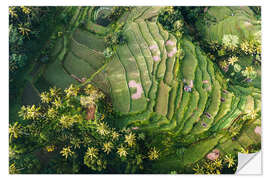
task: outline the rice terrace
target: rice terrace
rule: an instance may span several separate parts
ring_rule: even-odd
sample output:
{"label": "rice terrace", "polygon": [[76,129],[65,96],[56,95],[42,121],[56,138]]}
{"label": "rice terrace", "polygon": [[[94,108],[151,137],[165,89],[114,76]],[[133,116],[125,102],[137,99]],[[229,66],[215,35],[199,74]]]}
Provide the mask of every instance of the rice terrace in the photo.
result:
{"label": "rice terrace", "polygon": [[253,153],[261,150],[261,8],[256,6],[210,7],[158,6],[132,7],[75,7],[70,6],[56,7],[48,7],[15,6],[9,8],[9,80],[10,84],[9,135],[9,174],[22,174],[234,174],[237,168],[237,153]]}

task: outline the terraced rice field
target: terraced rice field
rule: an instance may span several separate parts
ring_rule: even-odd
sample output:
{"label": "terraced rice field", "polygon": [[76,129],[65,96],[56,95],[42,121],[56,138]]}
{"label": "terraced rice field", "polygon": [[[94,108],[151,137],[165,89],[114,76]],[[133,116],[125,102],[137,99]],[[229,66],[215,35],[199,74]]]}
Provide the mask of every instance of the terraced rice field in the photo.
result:
{"label": "terraced rice field", "polygon": [[[166,170],[170,170],[195,163],[201,159],[213,148],[219,148],[223,153],[239,151],[241,147],[245,148],[258,142],[259,135],[253,130],[260,125],[259,121],[251,122],[247,128],[243,128],[239,137],[233,141],[224,133],[244,114],[251,111],[260,112],[260,93],[255,96],[250,95],[261,90],[229,85],[218,68],[202,51],[199,46],[194,44],[186,34],[181,38],[177,38],[172,34],[168,32],[157,22],[156,18],[162,7],[144,7],[142,8],[135,8],[131,11],[125,24],[123,33],[127,38],[127,43],[118,46],[114,56],[107,63],[102,52],[105,48],[105,44],[101,35],[106,31],[95,29],[96,35],[91,29],[88,22],[85,29],[78,28],[68,36],[57,43],[55,55],[56,59],[53,63],[49,65],[44,75],[45,79],[51,84],[64,88],[71,84],[80,84],[70,75],[74,75],[80,79],[85,78],[89,80],[100,68],[104,68],[90,81],[111,97],[114,109],[121,114],[122,118],[117,120],[116,124],[119,128],[139,126],[139,128],[156,134],[166,132],[172,133],[175,138],[188,136],[192,138],[181,157],[183,161],[175,158],[173,153],[165,159],[161,160],[157,166]],[[227,22],[233,20],[238,27],[238,19],[233,18],[219,19],[219,14],[215,14],[217,21],[223,21],[217,25],[210,26],[208,30],[202,27],[205,38],[220,41],[225,33],[237,33],[243,40],[249,36],[239,28],[225,26]],[[241,15],[244,21],[253,14],[245,9],[246,15]],[[184,56],[180,59],[180,49]],[[227,9],[225,13],[231,12]],[[246,31],[253,31],[251,28]],[[213,13],[218,11],[214,9]]]}
{"label": "terraced rice field", "polygon": [[216,41],[221,44],[224,33],[225,34],[231,34],[236,35],[238,36],[240,40],[249,40],[254,34],[254,32],[260,31],[261,26],[260,25],[256,19],[253,12],[252,11],[249,7],[213,7],[208,10],[209,17],[215,17],[215,19],[214,20],[210,20],[211,23],[207,24],[207,26],[203,25],[205,24],[202,20],[198,20],[197,24],[197,28],[201,30],[201,34],[202,33],[204,38],[210,41]]}

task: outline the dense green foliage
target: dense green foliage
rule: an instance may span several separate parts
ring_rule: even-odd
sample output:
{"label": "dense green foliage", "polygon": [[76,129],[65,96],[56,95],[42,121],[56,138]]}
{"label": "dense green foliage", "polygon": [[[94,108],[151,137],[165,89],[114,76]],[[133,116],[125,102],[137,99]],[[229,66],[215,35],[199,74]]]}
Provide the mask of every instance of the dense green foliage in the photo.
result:
{"label": "dense green foliage", "polygon": [[30,26],[35,19],[36,14],[33,13],[35,12],[31,12],[31,9],[26,7],[10,7],[9,10],[10,19],[9,26],[9,44],[10,48],[9,49],[9,57],[10,71],[11,73],[15,73],[18,69],[23,67],[26,63],[27,59],[25,47],[23,46],[27,38],[29,39],[33,37],[37,32],[33,31],[30,30]]}
{"label": "dense green foliage", "polygon": [[99,173],[137,173],[142,171],[145,159],[154,160],[160,157],[156,148],[148,146],[145,141],[146,137],[136,129],[125,129],[119,130],[111,127],[105,122],[109,122],[118,117],[112,113],[111,107],[105,104],[104,95],[95,89],[90,85],[80,89],[71,85],[64,93],[59,89],[51,88],[49,92],[43,92],[41,95],[41,103],[37,106],[23,106],[18,114],[23,120],[10,125],[10,157],[11,169],[20,173],[90,173],[94,172]]}
{"label": "dense green foliage", "polygon": [[[56,7],[27,7],[23,6],[19,7],[15,6],[13,7],[9,7],[9,60],[10,76],[10,80],[13,81],[18,71],[28,64],[33,62],[31,59],[40,57],[48,55],[49,48],[53,47],[53,43],[44,48],[45,45],[44,40],[49,37],[52,30],[53,22],[59,21],[59,19],[55,19]],[[40,53],[41,49],[42,51],[41,55]]]}
{"label": "dense green foliage", "polygon": [[114,48],[112,47],[115,47],[117,45],[121,45],[125,43],[127,40],[125,36],[123,34],[123,24],[113,24],[112,28],[112,32],[108,33],[108,34],[105,38],[105,40],[106,46]]}

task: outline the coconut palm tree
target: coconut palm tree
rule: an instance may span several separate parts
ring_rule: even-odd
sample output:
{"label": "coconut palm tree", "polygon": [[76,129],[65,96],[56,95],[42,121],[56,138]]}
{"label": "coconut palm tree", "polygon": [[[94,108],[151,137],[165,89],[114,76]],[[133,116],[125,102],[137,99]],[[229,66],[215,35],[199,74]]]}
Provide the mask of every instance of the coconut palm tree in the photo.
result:
{"label": "coconut palm tree", "polygon": [[131,147],[136,144],[135,143],[136,138],[134,134],[133,133],[129,133],[131,134],[125,135],[125,142],[129,144],[127,145]]}
{"label": "coconut palm tree", "polygon": [[233,56],[228,59],[228,64],[233,65],[234,65],[234,63],[238,61],[238,57]]}
{"label": "coconut palm tree", "polygon": [[69,145],[68,147],[64,147],[60,152],[61,155],[62,153],[62,157],[63,156],[67,159],[70,155],[70,157],[74,154],[73,150],[72,152]]}
{"label": "coconut palm tree", "polygon": [[19,137],[21,125],[19,124],[17,123],[19,122],[15,122],[13,125],[9,125],[9,129],[10,141],[12,138],[16,138],[15,139]]}
{"label": "coconut palm tree", "polygon": [[117,153],[118,153],[120,157],[126,157],[128,153],[125,148],[124,146],[123,148],[122,144],[120,148],[118,148]]}
{"label": "coconut palm tree", "polygon": [[64,90],[66,94],[67,99],[68,98],[72,96],[77,96],[79,89],[78,87],[75,87],[72,85],[71,84],[69,88]]}
{"label": "coconut palm tree", "polygon": [[113,140],[117,140],[119,136],[119,133],[118,133],[114,131],[112,133],[112,138]]}
{"label": "coconut palm tree", "polygon": [[235,163],[233,157],[232,158],[231,154],[227,155],[226,155],[224,159],[225,162],[228,163],[228,168],[232,167]]}
{"label": "coconut palm tree", "polygon": [[159,151],[154,148],[156,147],[152,148],[149,152],[148,158],[151,160],[154,160],[159,158]]}
{"label": "coconut palm tree", "polygon": [[16,17],[18,17],[17,12],[16,13],[15,7],[9,7],[9,13],[11,16],[12,17],[18,18]]}
{"label": "coconut palm tree", "polygon": [[51,99],[50,100],[50,96],[49,93],[45,92],[43,92],[40,94],[41,100],[43,103],[49,103]]}
{"label": "coconut palm tree", "polygon": [[27,26],[30,24],[28,23],[24,24],[23,26],[23,24],[19,24],[19,27],[18,28],[20,32],[23,36],[26,35],[28,36],[30,31],[31,31]]}
{"label": "coconut palm tree", "polygon": [[98,149],[93,147],[90,148],[89,146],[86,153],[86,157],[90,158],[92,161],[95,157],[95,160],[98,156]]}
{"label": "coconut palm tree", "polygon": [[109,134],[109,130],[107,125],[106,124],[102,122],[103,123],[99,123],[97,127],[97,132],[101,135],[105,136],[105,135]]}
{"label": "coconut palm tree", "polygon": [[113,147],[113,144],[110,142],[106,142],[108,143],[104,143],[103,146],[103,151],[108,154],[110,153]]}

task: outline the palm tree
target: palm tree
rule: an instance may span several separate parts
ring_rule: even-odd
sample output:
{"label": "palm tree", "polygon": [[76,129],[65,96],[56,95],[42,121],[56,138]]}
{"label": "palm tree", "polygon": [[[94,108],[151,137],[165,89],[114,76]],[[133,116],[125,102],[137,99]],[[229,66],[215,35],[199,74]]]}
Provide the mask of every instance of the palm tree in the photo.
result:
{"label": "palm tree", "polygon": [[47,152],[53,152],[55,150],[55,146],[53,145],[48,146],[46,148]]}
{"label": "palm tree", "polygon": [[53,97],[57,96],[58,95],[58,91],[60,91],[54,87],[55,88],[50,88],[50,96]]}
{"label": "palm tree", "polygon": [[12,138],[16,138],[14,139],[18,138],[19,134],[20,134],[20,130],[21,126],[22,125],[18,124],[18,122],[13,123],[15,124],[9,126],[10,141]]}
{"label": "palm tree", "polygon": [[15,10],[15,7],[10,7],[9,10],[9,14],[12,16],[10,17],[14,17],[17,18],[18,16]]}
{"label": "palm tree", "polygon": [[95,104],[95,100],[93,96],[81,96],[80,101],[81,105],[86,107],[93,106]]}
{"label": "palm tree", "polygon": [[223,70],[227,69],[228,65],[226,61],[222,61],[221,63],[220,61],[220,66]]}
{"label": "palm tree", "polygon": [[119,133],[118,133],[114,131],[112,133],[112,138],[113,140],[117,140],[119,136]]}
{"label": "palm tree", "polygon": [[222,160],[220,159],[216,159],[214,162],[214,166],[217,168],[222,168]]}
{"label": "palm tree", "polygon": [[60,150],[60,155],[61,153],[63,157],[64,156],[67,160],[68,157],[73,155],[75,153],[71,151],[70,146],[67,147],[63,148],[61,152]]}
{"label": "palm tree", "polygon": [[62,104],[61,101],[60,97],[57,97],[52,104],[55,105],[56,109],[60,108]]}
{"label": "palm tree", "polygon": [[67,98],[69,98],[71,96],[77,96],[79,89],[78,87],[75,87],[71,84],[69,88],[64,90],[66,94]]}
{"label": "palm tree", "polygon": [[15,163],[14,163],[10,165],[9,168],[9,174],[17,174],[18,172],[17,168],[15,167]]}
{"label": "palm tree", "polygon": [[31,9],[30,8],[23,6],[21,6],[21,8],[23,12],[24,13],[28,15],[29,13],[30,15]]}
{"label": "palm tree", "polygon": [[68,128],[72,126],[75,121],[73,117],[65,115],[62,115],[60,119],[60,123],[62,124],[64,128]]}
{"label": "palm tree", "polygon": [[248,149],[244,149],[242,146],[241,151],[241,153],[248,154],[249,152],[249,150]]}
{"label": "palm tree", "polygon": [[255,119],[257,115],[257,113],[254,109],[253,111],[251,111],[247,114],[249,118],[250,117],[251,119]]}
{"label": "palm tree", "polygon": [[50,98],[49,93],[43,92],[40,94],[41,100],[43,103],[49,103],[51,99]]}
{"label": "palm tree", "polygon": [[149,155],[148,156],[150,160],[154,160],[159,158],[159,151],[154,148],[156,147],[152,148],[149,152]]}
{"label": "palm tree", "polygon": [[230,50],[234,50],[236,47],[237,49],[237,47],[239,43],[239,39],[236,35],[226,34],[223,36],[222,42],[223,46],[228,49]]}
{"label": "palm tree", "polygon": [[28,25],[29,24],[22,25],[24,24],[19,24],[19,27],[18,28],[21,34],[24,35],[28,35],[26,36],[30,35],[28,34],[31,30],[27,27]]}
{"label": "palm tree", "polygon": [[108,154],[110,153],[113,147],[113,144],[110,142],[106,142],[108,143],[104,143],[103,146],[103,151]]}
{"label": "palm tree", "polygon": [[27,119],[27,108],[23,105],[18,113],[19,117],[23,117],[24,120]]}
{"label": "palm tree", "polygon": [[255,72],[254,71],[254,70],[252,66],[249,66],[248,68],[247,66],[245,70],[249,73]]}
{"label": "palm tree", "polygon": [[119,147],[117,153],[118,153],[120,157],[123,157],[121,156],[126,157],[128,153],[127,152],[125,148],[121,145],[120,149]]}
{"label": "palm tree", "polygon": [[29,119],[34,119],[38,117],[38,115],[39,117],[41,113],[39,112],[40,108],[41,107],[35,107],[37,106],[33,105],[30,107],[31,106],[27,107],[26,112],[27,110],[26,118]]}
{"label": "palm tree", "polygon": [[227,155],[226,155],[224,159],[224,161],[228,163],[228,168],[232,167],[235,163],[233,158],[232,158],[231,154]]}
{"label": "palm tree", "polygon": [[97,127],[97,131],[99,134],[104,136],[108,134],[109,132],[108,128],[106,124],[102,122],[103,123],[99,123]]}
{"label": "palm tree", "polygon": [[228,59],[228,63],[231,65],[235,65],[233,64],[238,61],[238,57],[233,56]]}
{"label": "palm tree", "polygon": [[204,174],[204,170],[203,167],[199,166],[199,164],[197,164],[192,168],[195,172],[195,174]]}
{"label": "palm tree", "polygon": [[49,108],[47,114],[49,118],[55,118],[57,114],[57,111],[53,108]]}
{"label": "palm tree", "polygon": [[247,77],[248,78],[254,79],[256,76],[256,72],[253,68],[252,66],[247,66],[249,67],[246,67],[244,71],[242,71],[243,76]]}
{"label": "palm tree", "polygon": [[89,146],[88,149],[86,153],[86,157],[90,158],[92,161],[95,157],[96,159],[98,155],[98,149],[93,147],[90,148]]}
{"label": "palm tree", "polygon": [[125,142],[128,143],[129,146],[131,147],[136,144],[135,143],[136,138],[134,134],[133,133],[129,133],[131,134],[125,135]]}

